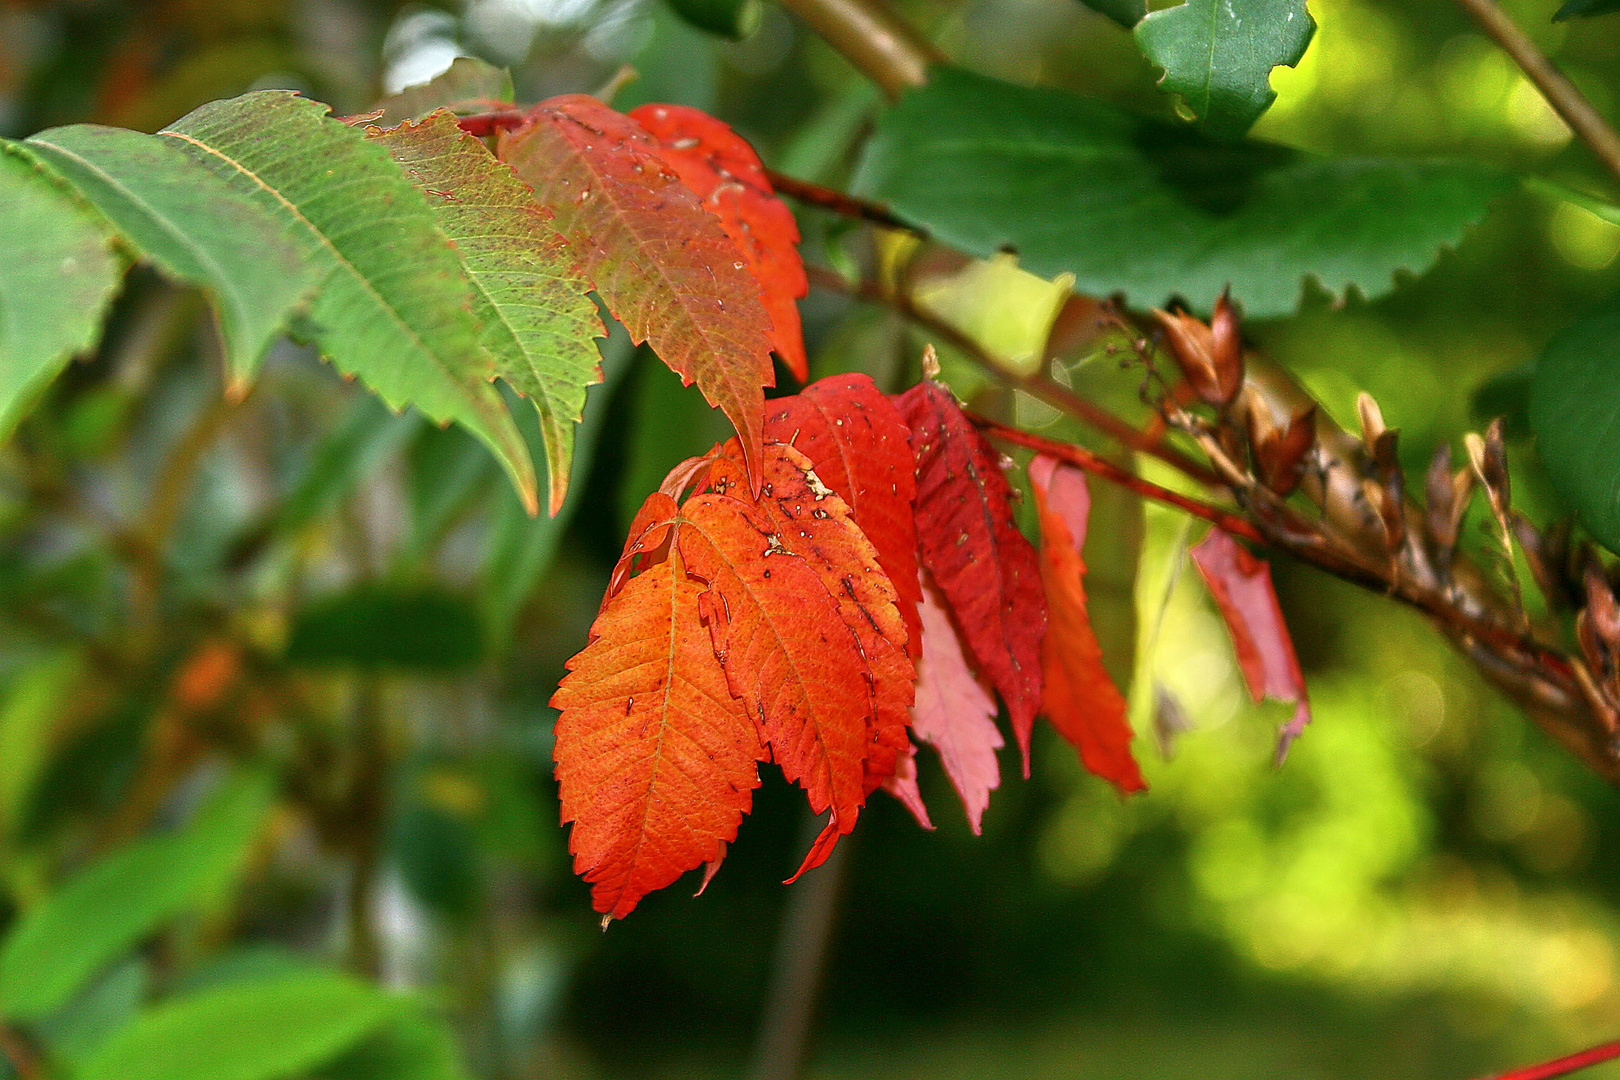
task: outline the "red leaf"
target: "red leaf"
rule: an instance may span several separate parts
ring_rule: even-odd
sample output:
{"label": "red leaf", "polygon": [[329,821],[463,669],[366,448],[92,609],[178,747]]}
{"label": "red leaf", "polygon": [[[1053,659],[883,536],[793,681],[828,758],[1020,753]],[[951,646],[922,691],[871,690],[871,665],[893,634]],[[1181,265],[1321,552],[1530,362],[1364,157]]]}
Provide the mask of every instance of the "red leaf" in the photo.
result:
{"label": "red leaf", "polygon": [[922,827],[931,831],[934,827],[929,816],[918,785],[918,776],[915,758],[916,748],[908,744],[906,751],[897,758],[894,774],[881,783],[882,788],[904,805]]}
{"label": "red leaf", "polygon": [[767,757],[751,716],[729,692],[707,629],[698,620],[698,605],[703,586],[689,577],[677,552],[662,563],[628,581],[597,618],[588,647],[568,662],[569,671],[550,703],[558,710],[555,753],[564,822],[575,822],[569,842],[577,871],[593,884],[593,905],[613,918],[625,918],[644,894],[669,884],[686,871],[721,858],[759,784],[756,762]]}
{"label": "red leaf", "polygon": [[532,108],[528,125],[499,135],[498,152],[553,212],[556,227],[615,318],[620,319],[636,342],[649,341],[662,360],[688,384],[696,381],[710,404],[723,410],[737,429],[757,488],[762,448],[763,387],[774,382],[769,352],[770,318],[761,303],[761,292],[735,244],[703,204],[663,162],[663,149],[633,120],[582,94],[555,97]]}
{"label": "red leaf", "polygon": [[662,159],[717,217],[742,254],[747,267],[759,283],[773,326],[771,341],[778,355],[801,383],[809,378],[797,300],[808,293],[808,284],[797,245],[800,238],[793,212],[777,197],[753,148],[723,122],[697,109],[678,105],[646,104],[628,113],[659,143]]}
{"label": "red leaf", "polygon": [[1050,619],[1041,649],[1045,677],[1043,709],[1056,730],[1078,750],[1086,769],[1112,782],[1123,795],[1147,788],[1129,746],[1132,737],[1126,702],[1103,666],[1101,648],[1089,620],[1083,581],[1085,570],[1080,551],[1090,504],[1083,473],[1042,453],[1032,460],[1028,472],[1039,515],[1042,536],[1041,567]]}
{"label": "red leaf", "polygon": [[1255,556],[1221,529],[1214,529],[1190,552],[1227,624],[1240,668],[1254,702],[1266,697],[1297,704],[1293,715],[1280,731],[1276,760],[1281,761],[1293,739],[1302,733],[1311,716],[1303,675],[1274,590],[1268,564]]}
{"label": "red leaf", "polygon": [[998,453],[970,423],[948,390],[932,382],[923,382],[895,399],[901,414],[911,428],[917,475],[916,522],[921,562],[933,574],[981,671],[988,677],[1006,703],[1028,776],[1030,735],[1041,698],[1040,644],[1047,622],[1037,554],[1013,522],[1009,486],[1001,471]]}
{"label": "red leaf", "polygon": [[790,444],[810,460],[819,478],[852,508],[857,524],[876,549],[878,562],[898,592],[898,606],[908,632],[907,650],[914,659],[920,655],[915,525],[913,515],[915,468],[910,443],[910,430],[891,401],[862,373],[820,379],[800,394],[771,401],[764,431],[768,440]]}
{"label": "red leaf", "polygon": [[999,786],[1000,776],[996,751],[1005,744],[995,721],[997,707],[990,691],[969,667],[962,643],[936,587],[923,570],[921,615],[923,653],[918,665],[918,680],[912,712],[913,729],[919,740],[936,747],[947,775],[963,802],[973,834],[980,834],[982,815],[988,805],[991,791]]}
{"label": "red leaf", "polygon": [[[839,616],[852,637],[865,666],[871,694],[859,718],[865,729],[862,777],[863,798],[895,772],[898,755],[910,748],[906,727],[917,674],[905,649],[906,631],[896,606],[896,590],[879,564],[875,548],[856,524],[850,507],[813,472],[810,460],[790,446],[772,442],[766,446],[765,471],[759,507],[769,518],[781,550],[798,558],[817,575],[826,593],[836,602]],[[741,464],[731,455],[716,459],[708,476],[708,490],[723,494],[744,486]],[[837,835],[849,830],[836,817],[799,872],[818,864],[829,853]]]}

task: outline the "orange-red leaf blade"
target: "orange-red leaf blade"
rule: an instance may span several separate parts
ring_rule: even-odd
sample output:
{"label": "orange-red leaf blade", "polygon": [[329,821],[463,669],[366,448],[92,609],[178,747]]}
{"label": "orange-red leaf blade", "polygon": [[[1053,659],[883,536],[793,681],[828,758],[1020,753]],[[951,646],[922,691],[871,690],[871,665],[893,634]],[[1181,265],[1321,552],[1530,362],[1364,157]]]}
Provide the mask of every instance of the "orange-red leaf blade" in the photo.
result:
{"label": "orange-red leaf blade", "polygon": [[1297,704],[1294,714],[1280,731],[1276,758],[1280,763],[1292,741],[1302,733],[1311,716],[1304,678],[1274,590],[1268,563],[1256,557],[1224,531],[1214,528],[1205,539],[1191,549],[1191,554],[1228,627],[1238,662],[1251,696],[1257,702],[1266,697]]}
{"label": "orange-red leaf blade", "polygon": [[808,294],[808,283],[798,248],[799,234],[793,214],[774,192],[756,151],[725,123],[697,109],[679,105],[646,104],[628,113],[657,141],[664,161],[717,217],[742,254],[744,262],[761,287],[764,305],[772,321],[771,342],[778,355],[801,383],[808,380],[808,365],[796,300]]}
{"label": "orange-red leaf blade", "polygon": [[916,610],[921,598],[917,585],[916,536],[913,507],[916,492],[915,465],[910,445],[910,430],[890,399],[863,373],[822,378],[797,395],[771,401],[764,431],[768,440],[790,444],[809,459],[819,478],[851,507],[857,524],[876,549],[879,564],[896,588],[899,611],[908,631],[908,651],[914,660],[920,653],[920,624]]}
{"label": "orange-red leaf blade", "polygon": [[996,451],[970,423],[948,390],[928,380],[896,398],[896,405],[911,430],[916,469],[915,516],[921,562],[934,577],[976,662],[1006,703],[1028,776],[1029,738],[1042,697],[1041,641],[1048,623],[1038,556],[1013,522],[1010,487],[1002,473]]}
{"label": "orange-red leaf blade", "polygon": [[1132,736],[1126,702],[1104,668],[1100,645],[1089,621],[1080,548],[1089,501],[1083,473],[1044,454],[1035,456],[1028,471],[1039,515],[1042,538],[1041,568],[1050,619],[1041,650],[1045,677],[1043,707],[1048,718],[1061,735],[1076,747],[1087,769],[1113,783],[1123,795],[1147,788],[1130,748]]}
{"label": "orange-red leaf blade", "polygon": [[559,710],[554,753],[564,822],[574,822],[570,840],[576,871],[592,884],[595,909],[623,919],[646,893],[664,887],[689,870],[720,858],[751,804],[751,790],[759,784],[756,762],[766,757],[753,721],[730,691],[697,610],[702,586],[688,577],[677,552],[628,582],[593,624],[591,644],[567,663],[570,670],[550,703]]}
{"label": "orange-red leaf blade", "polygon": [[997,750],[1005,744],[995,721],[997,709],[993,696],[969,665],[962,643],[936,587],[925,577],[921,584],[922,656],[918,664],[918,682],[912,712],[913,730],[919,740],[936,747],[946,773],[960,797],[972,831],[978,836],[991,793],[1000,784]]}
{"label": "orange-red leaf blade", "polygon": [[701,202],[664,163],[659,145],[633,120],[587,96],[575,94],[552,98],[530,109],[528,125],[500,135],[497,152],[553,211],[555,224],[611,312],[638,342],[645,340],[688,385],[695,380],[711,405],[723,409],[738,431],[753,476],[757,477],[762,443],[763,387],[775,382],[769,355],[770,319],[761,303],[761,292],[736,245]]}

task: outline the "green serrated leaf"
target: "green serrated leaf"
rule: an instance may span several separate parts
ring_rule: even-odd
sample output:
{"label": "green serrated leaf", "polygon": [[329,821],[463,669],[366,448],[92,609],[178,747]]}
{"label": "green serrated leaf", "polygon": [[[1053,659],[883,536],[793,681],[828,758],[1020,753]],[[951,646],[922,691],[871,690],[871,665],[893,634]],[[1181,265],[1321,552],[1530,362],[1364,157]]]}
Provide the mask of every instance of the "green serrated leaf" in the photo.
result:
{"label": "green serrated leaf", "polygon": [[169,141],[134,131],[88,125],[52,129],[33,136],[23,145],[72,186],[112,223],[132,249],[170,277],[205,289],[218,310],[231,378],[243,384],[252,378],[270,344],[284,329],[291,313],[317,285],[316,274],[271,215]]}
{"label": "green serrated leaf", "polygon": [[460,422],[491,448],[532,510],[538,506],[534,468],[518,430],[489,381],[496,373],[480,344],[470,285],[455,253],[422,196],[401,174],[383,149],[366,140],[363,133],[327,117],[327,107],[284,91],[265,91],[203,106],[160,133],[268,211],[324,279],[310,312],[317,344],[342,371],[358,375],[394,408],[413,405],[434,420]]}
{"label": "green serrated leaf", "polygon": [[1296,66],[1314,34],[1315,23],[1303,0],[1189,0],[1181,5],[1149,13],[1137,23],[1133,33],[1146,58],[1165,71],[1160,87],[1179,96],[1206,132],[1220,138],[1236,138],[1244,134],[1277,97],[1270,85],[1270,71],[1278,65]]}
{"label": "green serrated leaf", "polygon": [[1147,0],[1080,0],[1088,7],[1113,20],[1126,28],[1134,27],[1147,13]]}
{"label": "green serrated leaf", "polygon": [[534,403],[541,420],[550,485],[549,510],[555,515],[566,496],[572,460],[574,437],[588,386],[601,381],[600,357],[594,340],[607,334],[589,296],[590,283],[580,272],[566,242],[549,223],[550,216],[509,166],[496,160],[480,141],[461,131],[450,114],[440,110],[418,125],[407,124],[390,130],[369,129],[368,137],[384,146],[412,181],[423,189],[443,231],[454,241],[474,288],[474,301],[484,329],[480,340],[502,378]]}
{"label": "green serrated leaf", "polygon": [[1553,21],[1560,21],[1578,17],[1590,17],[1609,13],[1620,10],[1620,0],[1567,0],[1553,16]]}
{"label": "green serrated leaf", "polygon": [[319,972],[255,982],[232,983],[171,1002],[140,1017],[110,1037],[77,1071],[78,1080],[284,1080],[328,1061],[389,1020],[402,1006],[373,987],[336,973]]}
{"label": "green serrated leaf", "polygon": [[943,66],[882,117],[855,179],[854,190],[887,202],[895,212],[948,243],[985,259],[1010,247],[1024,268],[1045,278],[1073,272],[1078,290],[1100,296],[1123,290],[1137,306],[1162,304],[1175,295],[1205,309],[1228,283],[1251,319],[1292,314],[1307,276],[1334,293],[1353,286],[1369,297],[1390,291],[1397,271],[1421,272],[1483,216],[1491,200],[1514,187],[1511,175],[1478,165],[1416,160],[1323,158],[1267,143],[1223,143],[1177,125],[1130,116],[1099,102],[1052,89],[1022,87]]}
{"label": "green serrated leaf", "polygon": [[112,248],[112,237],[97,216],[41,170],[37,163],[14,143],[0,140],[0,247],[7,255],[0,263],[0,439],[6,439],[36,398],[74,355],[87,351],[99,339],[103,317],[120,281],[124,266]]}
{"label": "green serrated leaf", "polygon": [[442,107],[461,114],[486,111],[513,102],[514,89],[510,72],[473,57],[456,57],[446,70],[425,83],[407,87],[379,102],[377,108],[381,113],[374,122],[380,126],[391,127],[407,121],[418,120]]}
{"label": "green serrated leaf", "polygon": [[36,907],[31,908],[0,945],[0,1016],[15,1020],[37,1020],[58,1009],[97,971],[179,912],[212,902],[233,878],[270,805],[274,784],[270,774],[256,770],[244,773],[221,788],[186,828],[172,835],[149,837],[125,846],[90,866]]}
{"label": "green serrated leaf", "polygon": [[1556,490],[1570,503],[1587,529],[1607,548],[1620,553],[1620,295],[1596,311],[1571,324],[1554,337],[1539,356],[1531,379],[1529,419],[1543,464]]}

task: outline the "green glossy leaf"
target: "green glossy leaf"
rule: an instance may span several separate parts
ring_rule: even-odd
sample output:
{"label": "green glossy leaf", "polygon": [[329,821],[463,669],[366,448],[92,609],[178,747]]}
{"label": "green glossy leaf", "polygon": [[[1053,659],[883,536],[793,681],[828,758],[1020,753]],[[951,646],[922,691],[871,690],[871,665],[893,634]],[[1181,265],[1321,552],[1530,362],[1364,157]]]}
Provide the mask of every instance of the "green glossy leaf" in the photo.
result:
{"label": "green glossy leaf", "polygon": [[87,868],[24,916],[0,945],[0,1015],[13,1020],[38,1020],[59,1008],[95,973],[177,913],[213,902],[235,876],[249,844],[262,824],[273,793],[273,777],[262,771],[249,771],[221,787],[187,827],[174,834],[145,838],[119,849]]}
{"label": "green glossy leaf", "polygon": [[444,1021],[415,1010],[400,1014],[359,1043],[322,1067],[322,1080],[467,1080],[469,1075],[463,1066],[454,1033]]}
{"label": "green glossy leaf", "polygon": [[1080,0],[1088,7],[1128,28],[1135,26],[1146,15],[1147,7],[1146,0]]}
{"label": "green glossy leaf", "polygon": [[1353,286],[1369,297],[1391,290],[1396,271],[1421,272],[1483,215],[1490,201],[1517,183],[1508,174],[1474,165],[1416,160],[1323,158],[1267,143],[1221,143],[1183,127],[1127,115],[1096,101],[1050,89],[1021,87],[951,68],[936,68],[928,85],[910,92],[882,117],[853,185],[944,241],[984,258],[1011,247],[1025,268],[1045,278],[1072,271],[1079,291],[1101,296],[1123,290],[1137,306],[1160,304],[1177,295],[1205,309],[1228,283],[1251,319],[1292,314],[1308,276],[1335,293]]}
{"label": "green glossy leaf", "polygon": [[1597,16],[1620,10],[1620,0],[1567,0],[1552,17],[1555,22],[1572,18]]}
{"label": "green glossy leaf", "polygon": [[289,316],[317,285],[314,265],[306,262],[272,216],[168,140],[137,132],[89,125],[51,129],[31,137],[25,145],[110,220],[132,249],[172,278],[203,288],[217,309],[232,378],[242,383],[252,379],[269,345],[285,328]]}
{"label": "green glossy leaf", "polygon": [[1205,131],[1218,137],[1235,138],[1244,134],[1277,97],[1270,85],[1270,71],[1278,65],[1296,66],[1314,34],[1315,23],[1303,0],[1187,0],[1181,5],[1149,13],[1136,24],[1133,34],[1147,59],[1164,70],[1161,88],[1178,95]]}
{"label": "green glossy leaf", "polygon": [[460,670],[478,663],[484,652],[482,626],[472,602],[434,588],[402,588],[368,583],[313,603],[296,615],[284,659],[290,664],[307,666],[337,664],[437,672]]}
{"label": "green glossy leaf", "polygon": [[1539,357],[1531,381],[1529,417],[1543,464],[1557,491],[1573,506],[1583,524],[1610,551],[1620,551],[1620,299],[1617,295],[1598,310],[1568,326],[1550,341]]}
{"label": "green glossy leaf", "polygon": [[326,107],[286,92],[268,91],[205,105],[160,133],[266,209],[324,279],[311,311],[314,336],[323,352],[344,372],[358,375],[394,408],[413,405],[434,420],[461,422],[493,450],[530,506],[538,506],[533,465],[514,422],[491,384],[494,367],[479,344],[470,286],[455,253],[420,192],[402,176],[383,148],[366,140],[363,133],[328,117]]}
{"label": "green glossy leaf", "polygon": [[112,249],[112,237],[98,217],[55,181],[13,143],[0,140],[0,247],[7,255],[0,263],[0,439],[6,438],[36,398],[74,355],[87,351],[99,339],[102,320],[118,286],[124,266]]}
{"label": "green glossy leaf", "polygon": [[498,373],[533,403],[540,414],[550,486],[550,513],[557,513],[567,493],[575,434],[588,386],[601,381],[600,357],[594,340],[606,334],[589,294],[590,284],[577,268],[566,242],[549,223],[550,215],[508,165],[497,161],[480,141],[461,131],[450,114],[441,110],[417,125],[406,124],[391,130],[370,129],[367,136],[385,147],[410,179],[424,191],[443,231],[454,241],[473,286],[475,308],[483,326],[480,342],[492,357]]}
{"label": "green glossy leaf", "polygon": [[418,120],[440,108],[447,108],[459,114],[482,112],[513,101],[514,90],[510,72],[476,58],[463,56],[456,58],[446,70],[425,83],[407,87],[379,102],[377,108],[381,112],[374,122],[383,127],[391,127],[406,121]]}
{"label": "green glossy leaf", "polygon": [[107,1040],[80,1068],[77,1080],[278,1080],[293,1077],[330,1059],[385,1023],[402,1008],[398,1002],[372,987],[340,974],[319,972],[256,982],[232,983],[171,1002],[136,1019]]}

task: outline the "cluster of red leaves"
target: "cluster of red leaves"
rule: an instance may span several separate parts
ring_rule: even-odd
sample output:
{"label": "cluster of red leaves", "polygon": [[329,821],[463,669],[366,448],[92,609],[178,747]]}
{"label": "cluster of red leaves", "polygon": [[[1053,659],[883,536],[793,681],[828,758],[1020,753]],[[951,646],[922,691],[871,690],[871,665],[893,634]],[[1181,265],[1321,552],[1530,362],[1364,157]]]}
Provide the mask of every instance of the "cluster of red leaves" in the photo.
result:
{"label": "cluster of red leaves", "polygon": [[[829,378],[765,404],[772,349],[801,381],[807,369],[794,300],[806,290],[792,214],[775,197],[754,151],[725,125],[695,110],[653,104],[623,116],[587,96],[553,98],[498,126],[500,155],[532,186],[609,311],[732,419],[740,437],[674,469],[636,516],[586,648],[574,658],[555,696],[557,773],[577,871],[592,883],[596,910],[621,919],[648,893],[705,864],[709,881],[751,804],[760,762],[773,761],[828,821],[797,873],[822,863],[876,790],[884,788],[931,828],[919,789],[913,739],[935,748],[976,833],[999,777],[996,696],[1003,702],[1028,776],[1031,733],[1040,713],[1076,748],[1085,766],[1127,794],[1146,787],[1131,752],[1125,700],[1108,676],[1087,612],[1082,556],[1090,501],[1083,472],[1042,455],[1028,466],[1043,541],[1039,553],[1017,527],[1003,460],[944,388],[930,380],[890,398],[863,375]],[[1264,566],[1220,533],[1194,553],[1239,643],[1240,661],[1254,691],[1301,702],[1293,730],[1309,712]]]}

